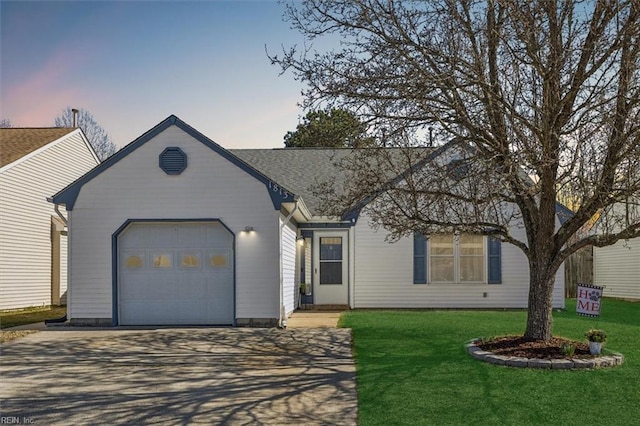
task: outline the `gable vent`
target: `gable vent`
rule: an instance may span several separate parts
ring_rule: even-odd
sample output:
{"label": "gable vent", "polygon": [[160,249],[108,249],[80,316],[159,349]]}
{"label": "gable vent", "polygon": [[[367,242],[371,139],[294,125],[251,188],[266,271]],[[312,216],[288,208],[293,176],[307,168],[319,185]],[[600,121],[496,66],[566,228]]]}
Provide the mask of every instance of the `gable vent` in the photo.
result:
{"label": "gable vent", "polygon": [[179,175],[186,169],[187,165],[187,156],[180,148],[176,147],[168,147],[160,154],[159,159],[159,166],[166,174],[173,175]]}

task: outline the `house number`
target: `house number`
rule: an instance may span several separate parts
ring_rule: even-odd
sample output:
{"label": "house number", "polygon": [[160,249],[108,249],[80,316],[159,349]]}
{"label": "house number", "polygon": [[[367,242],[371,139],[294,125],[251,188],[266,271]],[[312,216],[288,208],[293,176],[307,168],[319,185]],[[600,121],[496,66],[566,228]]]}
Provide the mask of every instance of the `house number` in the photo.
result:
{"label": "house number", "polygon": [[282,197],[286,199],[289,198],[290,194],[289,192],[285,190],[275,183],[271,181],[270,180],[268,184],[270,189],[274,192],[279,193]]}

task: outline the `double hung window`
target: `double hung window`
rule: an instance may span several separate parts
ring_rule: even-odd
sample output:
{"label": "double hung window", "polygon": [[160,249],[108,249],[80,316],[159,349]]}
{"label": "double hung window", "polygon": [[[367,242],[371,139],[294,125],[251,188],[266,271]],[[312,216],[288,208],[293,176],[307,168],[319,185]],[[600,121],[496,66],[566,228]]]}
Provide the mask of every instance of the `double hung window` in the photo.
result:
{"label": "double hung window", "polygon": [[500,241],[477,234],[436,234],[426,237],[416,234],[414,238],[414,284],[435,283],[501,283]]}

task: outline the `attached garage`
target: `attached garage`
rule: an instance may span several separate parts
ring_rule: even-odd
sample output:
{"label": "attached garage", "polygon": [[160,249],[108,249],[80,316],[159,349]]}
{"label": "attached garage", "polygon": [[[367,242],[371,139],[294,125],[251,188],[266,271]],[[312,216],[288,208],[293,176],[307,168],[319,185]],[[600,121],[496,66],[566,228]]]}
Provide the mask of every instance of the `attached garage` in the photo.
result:
{"label": "attached garage", "polygon": [[123,226],[116,236],[118,253],[117,308],[120,325],[233,325],[235,316],[234,253],[234,235],[219,221],[196,222],[186,221],[131,221]]}

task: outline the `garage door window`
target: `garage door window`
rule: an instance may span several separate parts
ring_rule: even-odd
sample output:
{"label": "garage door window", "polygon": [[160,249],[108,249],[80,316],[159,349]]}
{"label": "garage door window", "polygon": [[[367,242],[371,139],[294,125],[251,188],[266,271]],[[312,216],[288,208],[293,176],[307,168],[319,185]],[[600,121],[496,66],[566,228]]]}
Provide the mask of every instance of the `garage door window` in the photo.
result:
{"label": "garage door window", "polygon": [[171,254],[167,253],[164,253],[160,254],[154,254],[153,257],[153,264],[154,268],[171,268],[172,266],[172,258]]}
{"label": "garage door window", "polygon": [[129,256],[128,256],[125,262],[125,267],[129,269],[138,269],[143,268],[144,264],[143,257],[142,257],[138,255],[131,255]]}
{"label": "garage door window", "polygon": [[200,254],[191,252],[192,253],[181,253],[181,261],[180,266],[183,268],[199,268],[200,266]]}
{"label": "garage door window", "polygon": [[209,256],[209,266],[213,268],[226,268],[228,265],[228,258],[226,253],[210,253]]}

